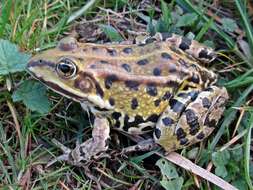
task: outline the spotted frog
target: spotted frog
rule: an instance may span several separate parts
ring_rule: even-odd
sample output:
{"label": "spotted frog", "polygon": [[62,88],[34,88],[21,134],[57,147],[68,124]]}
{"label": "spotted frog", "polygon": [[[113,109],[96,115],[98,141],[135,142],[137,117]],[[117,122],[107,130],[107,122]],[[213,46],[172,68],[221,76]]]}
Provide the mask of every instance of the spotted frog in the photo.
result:
{"label": "spotted frog", "polygon": [[160,145],[168,152],[183,148],[206,138],[214,129],[223,113],[228,96],[226,88],[216,86],[217,76],[214,72],[204,67],[204,64],[211,62],[216,58],[216,54],[212,49],[187,38],[172,34],[158,33],[154,36],[147,38],[141,42],[129,45],[121,44],[105,44],[79,43],[73,37],[68,37],[61,40],[56,48],[44,51],[31,59],[27,67],[28,71],[37,79],[53,90],[80,103],[85,110],[93,113],[95,117],[92,138],[79,145],[73,150],[63,147],[64,153],[60,158],[72,164],[77,165],[107,150],[110,126],[131,134],[142,134],[152,130],[154,142]]}

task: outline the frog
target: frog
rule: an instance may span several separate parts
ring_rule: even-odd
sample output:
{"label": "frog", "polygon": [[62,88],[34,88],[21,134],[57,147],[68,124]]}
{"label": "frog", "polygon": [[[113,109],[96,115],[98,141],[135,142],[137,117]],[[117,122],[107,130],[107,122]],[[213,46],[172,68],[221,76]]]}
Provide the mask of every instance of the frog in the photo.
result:
{"label": "frog", "polygon": [[218,75],[205,66],[217,58],[217,53],[211,48],[198,42],[176,34],[166,33],[156,33],[155,35],[146,38],[137,43],[128,44],[120,43],[106,43],[102,44],[94,43],[82,43],[71,37],[66,37],[59,41],[57,46],[34,55],[30,60],[27,66],[28,73],[54,91],[74,101],[79,102],[84,110],[94,115],[93,129],[91,138],[82,143],[78,143],[74,149],[70,149],[57,141],[56,143],[64,153],[56,159],[66,161],[73,165],[79,165],[107,151],[111,128],[124,132],[130,135],[141,135],[149,132],[153,133],[153,141],[156,145],[160,146],[167,152],[172,152],[202,141],[212,133],[222,116],[229,98],[226,88],[217,85]]}

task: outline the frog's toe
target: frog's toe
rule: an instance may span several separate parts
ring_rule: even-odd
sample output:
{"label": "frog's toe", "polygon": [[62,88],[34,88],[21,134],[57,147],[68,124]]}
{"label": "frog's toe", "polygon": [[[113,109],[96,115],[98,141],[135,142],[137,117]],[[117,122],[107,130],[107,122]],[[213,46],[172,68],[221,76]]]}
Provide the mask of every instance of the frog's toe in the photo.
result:
{"label": "frog's toe", "polygon": [[52,141],[56,146],[62,150],[63,154],[57,157],[49,162],[46,167],[48,167],[54,164],[55,162],[60,161],[64,161],[72,165],[79,166],[83,165],[84,163],[82,161],[88,160],[87,156],[82,152],[81,151],[82,149],[79,143],[78,142],[75,149],[73,149],[73,150],[67,147],[55,139],[52,140]]}

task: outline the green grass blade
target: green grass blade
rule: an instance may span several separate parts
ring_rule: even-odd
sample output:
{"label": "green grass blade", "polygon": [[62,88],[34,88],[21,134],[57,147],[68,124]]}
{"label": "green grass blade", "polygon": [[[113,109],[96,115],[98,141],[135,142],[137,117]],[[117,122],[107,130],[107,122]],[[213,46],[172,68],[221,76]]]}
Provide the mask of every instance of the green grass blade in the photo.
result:
{"label": "green grass blade", "polygon": [[253,53],[253,30],[249,19],[247,14],[246,9],[243,4],[241,0],[235,0],[236,6],[239,12],[241,17],[242,23],[244,27],[247,37],[251,52],[251,57]]}
{"label": "green grass blade", "polygon": [[209,19],[209,21],[204,24],[204,25],[196,36],[195,39],[195,40],[200,41],[201,39],[205,34],[205,32],[206,34],[208,30],[211,26],[212,24],[213,26],[213,19]]}
{"label": "green grass blade", "polygon": [[[206,16],[200,11],[196,8],[195,7],[189,0],[176,0],[177,3],[188,10],[188,12],[194,12],[200,16],[200,18],[202,18],[205,22],[209,22],[210,19]],[[229,36],[218,28],[214,22],[211,26],[212,29],[216,32],[225,40],[227,44],[230,48],[234,48],[236,44],[235,43],[230,36]]]}
{"label": "green grass blade", "polygon": [[[5,166],[1,158],[0,161],[0,170],[3,176],[1,176],[1,177],[5,176],[8,182],[9,183],[11,184],[12,182],[9,174],[8,171]],[[4,146],[2,144],[3,142],[1,141],[6,141],[6,139],[5,132],[4,132],[2,124],[0,122],[0,147]],[[1,182],[0,185],[3,185]],[[0,149],[1,151],[1,147]]]}
{"label": "green grass blade", "polygon": [[11,12],[12,4],[12,0],[7,0],[9,1],[5,1],[3,4],[1,16],[0,21],[0,37],[2,37],[3,36],[6,24],[9,22],[9,17]]}
{"label": "green grass blade", "polygon": [[251,136],[253,125],[253,113],[251,110],[250,115],[249,126],[246,138],[245,139],[245,150],[244,154],[245,152],[244,159],[244,169],[246,181],[249,187],[249,189],[253,189],[252,178],[251,180],[250,171],[250,164],[251,160],[250,156],[251,142]]}
{"label": "green grass blade", "polygon": [[96,0],[91,0],[85,4],[82,8],[75,12],[71,15],[70,16],[67,21],[67,25],[68,24],[74,20],[78,18],[82,15],[89,9],[98,1]]}

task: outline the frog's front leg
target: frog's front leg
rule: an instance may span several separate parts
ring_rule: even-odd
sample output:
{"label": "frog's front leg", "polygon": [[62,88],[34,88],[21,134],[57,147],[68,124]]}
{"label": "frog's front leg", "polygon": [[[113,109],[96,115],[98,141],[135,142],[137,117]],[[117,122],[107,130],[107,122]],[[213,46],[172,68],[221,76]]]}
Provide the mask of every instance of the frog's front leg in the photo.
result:
{"label": "frog's front leg", "polygon": [[48,165],[50,165],[56,161],[58,160],[65,161],[72,165],[80,166],[83,164],[82,161],[88,161],[93,157],[95,157],[104,152],[108,149],[108,141],[110,137],[109,135],[110,129],[109,123],[107,119],[105,118],[96,117],[94,121],[94,127],[92,133],[92,138],[88,139],[88,140],[81,144],[77,144],[77,146],[72,150],[66,147],[60,143],[56,141],[55,142],[55,143],[58,147],[62,149],[63,153],[64,154],[60,156],[55,159],[55,160],[51,161]]}
{"label": "frog's front leg", "polygon": [[197,142],[201,141],[211,133],[214,129],[223,113],[228,96],[226,89],[213,86],[199,92],[184,92],[177,94],[174,98],[170,100],[170,104],[163,114],[161,116],[158,121],[154,134],[155,141],[159,144],[167,151],[171,152],[171,151],[185,147]]}

